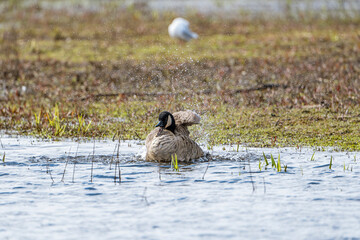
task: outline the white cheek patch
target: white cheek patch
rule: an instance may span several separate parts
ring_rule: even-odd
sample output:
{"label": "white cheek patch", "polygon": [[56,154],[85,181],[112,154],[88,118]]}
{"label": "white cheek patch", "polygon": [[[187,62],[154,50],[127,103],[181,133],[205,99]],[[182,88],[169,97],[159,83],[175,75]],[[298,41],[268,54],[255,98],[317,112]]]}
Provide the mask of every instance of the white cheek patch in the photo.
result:
{"label": "white cheek patch", "polygon": [[165,127],[166,128],[170,127],[172,124],[172,120],[170,116],[168,116],[167,123]]}

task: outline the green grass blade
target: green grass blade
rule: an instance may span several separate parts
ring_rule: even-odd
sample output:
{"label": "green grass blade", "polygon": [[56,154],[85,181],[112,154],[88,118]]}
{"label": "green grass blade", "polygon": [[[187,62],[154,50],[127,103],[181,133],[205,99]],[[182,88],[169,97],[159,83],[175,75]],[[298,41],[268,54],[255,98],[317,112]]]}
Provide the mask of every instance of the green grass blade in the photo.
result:
{"label": "green grass blade", "polygon": [[91,120],[85,129],[84,132],[87,132],[91,124]]}
{"label": "green grass blade", "polygon": [[171,154],[171,168],[178,172],[179,172],[179,168],[178,163],[177,155],[175,152],[172,156]]}
{"label": "green grass blade", "polygon": [[280,172],[281,172],[281,166],[280,157],[280,153],[278,157],[277,167],[277,171]]}
{"label": "green grass blade", "polygon": [[310,160],[310,161],[314,161],[315,159],[314,160],[315,151],[312,155],[311,159]]}
{"label": "green grass blade", "polygon": [[177,155],[175,152],[175,158],[174,156],[175,160],[175,170],[178,171],[179,171],[178,162]]}
{"label": "green grass blade", "polygon": [[260,173],[262,169],[261,164],[261,159],[259,159],[259,167]]}
{"label": "green grass blade", "polygon": [[269,164],[269,163],[266,157],[264,152],[263,151],[263,156],[267,167]]}
{"label": "green grass blade", "polygon": [[330,170],[332,167],[332,165],[333,157],[331,156],[329,167]]}
{"label": "green grass blade", "polygon": [[272,154],[271,153],[271,157],[272,167],[276,167],[276,164]]}

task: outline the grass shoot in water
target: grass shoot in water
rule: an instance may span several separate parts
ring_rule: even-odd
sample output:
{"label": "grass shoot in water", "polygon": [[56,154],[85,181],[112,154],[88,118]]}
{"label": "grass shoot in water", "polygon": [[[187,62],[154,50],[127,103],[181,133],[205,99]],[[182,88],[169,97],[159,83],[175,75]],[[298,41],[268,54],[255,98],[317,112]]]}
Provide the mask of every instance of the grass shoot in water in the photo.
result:
{"label": "grass shoot in water", "polygon": [[311,159],[309,160],[311,161],[315,161],[314,154],[315,156],[315,151],[312,155]]}
{"label": "grass shoot in water", "polygon": [[[282,170],[280,156],[280,152],[278,156],[278,160],[276,163],[275,160],[272,154],[270,155],[271,159],[272,167],[273,168],[278,172],[281,172]],[[263,155],[265,162],[265,169],[268,164],[269,166],[269,163],[266,157],[264,152],[263,151]],[[259,169],[261,172],[262,168],[261,163],[261,159],[259,159]],[[288,166],[284,164],[283,163],[284,171],[285,172],[287,172],[287,168]]]}
{"label": "grass shoot in water", "polygon": [[271,153],[271,157],[272,167],[276,167],[276,164],[272,154]]}
{"label": "grass shoot in water", "polygon": [[280,153],[279,153],[277,165],[276,167],[278,172],[281,172],[281,168],[280,157]]}
{"label": "grass shoot in water", "polygon": [[329,165],[329,169],[333,168],[332,167],[333,158],[332,155],[330,161]]}
{"label": "grass shoot in water", "polygon": [[171,155],[171,166],[175,171],[179,172],[178,160],[176,152],[175,154]]}
{"label": "grass shoot in water", "polygon": [[259,160],[259,170],[261,173],[262,169],[261,159],[261,157]]}
{"label": "grass shoot in water", "polygon": [[269,164],[269,163],[266,157],[264,152],[263,151],[263,156],[267,167]]}

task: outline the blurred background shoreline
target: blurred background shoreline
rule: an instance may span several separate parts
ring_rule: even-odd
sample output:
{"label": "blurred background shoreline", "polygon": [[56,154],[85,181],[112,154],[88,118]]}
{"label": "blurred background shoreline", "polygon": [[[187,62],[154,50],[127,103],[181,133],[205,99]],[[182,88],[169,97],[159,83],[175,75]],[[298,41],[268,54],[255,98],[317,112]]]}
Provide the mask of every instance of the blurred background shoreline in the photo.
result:
{"label": "blurred background shoreline", "polygon": [[198,0],[194,1],[190,0],[175,0],[171,1],[163,0],[122,0],[118,1],[110,0],[101,1],[95,0],[87,0],[83,1],[77,0],[64,1],[56,0],[13,0],[9,1],[4,1],[0,2],[0,12],[11,7],[29,7],[37,4],[43,8],[56,10],[63,9],[76,12],[81,11],[102,11],[107,8],[121,8],[119,9],[134,8],[140,10],[160,12],[174,12],[182,15],[195,12],[203,14],[211,14],[219,16],[231,18],[245,17],[300,17],[304,15],[315,15],[323,18],[332,17],[348,18],[349,17],[358,17],[360,14],[360,1],[356,0],[299,0],[297,1],[289,0]]}

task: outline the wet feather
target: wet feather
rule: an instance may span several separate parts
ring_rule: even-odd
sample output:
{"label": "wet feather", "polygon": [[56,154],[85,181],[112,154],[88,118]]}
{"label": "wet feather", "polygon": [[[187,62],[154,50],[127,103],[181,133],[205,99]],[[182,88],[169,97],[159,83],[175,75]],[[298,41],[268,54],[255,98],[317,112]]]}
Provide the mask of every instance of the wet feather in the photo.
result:
{"label": "wet feather", "polygon": [[187,127],[196,124],[200,124],[200,116],[194,112],[189,110],[174,113],[173,115],[175,122],[176,127],[174,132],[165,129],[159,134],[158,134],[161,128],[159,126],[150,132],[146,139],[146,147],[147,151],[146,156],[146,160],[151,161],[155,161],[164,162],[171,161],[171,155],[176,153],[179,161],[188,161],[202,157],[204,154],[202,150],[196,142],[192,140],[189,136],[189,131]]}

